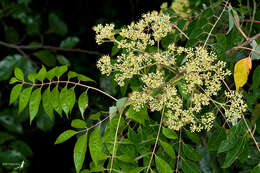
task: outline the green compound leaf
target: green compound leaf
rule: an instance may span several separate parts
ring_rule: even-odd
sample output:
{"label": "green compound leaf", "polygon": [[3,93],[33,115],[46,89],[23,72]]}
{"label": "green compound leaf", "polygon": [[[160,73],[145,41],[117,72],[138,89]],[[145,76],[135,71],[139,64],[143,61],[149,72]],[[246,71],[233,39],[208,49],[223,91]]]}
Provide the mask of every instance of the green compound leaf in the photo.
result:
{"label": "green compound leaf", "polygon": [[83,92],[80,96],[78,100],[78,104],[81,114],[81,115],[84,120],[84,113],[86,109],[88,106],[88,96],[86,92],[87,91]]}
{"label": "green compound leaf", "polygon": [[92,160],[97,164],[97,163],[99,160],[103,160],[107,157],[106,156],[102,151],[102,142],[100,132],[100,128],[96,128],[91,134],[89,140],[89,148]]}
{"label": "green compound leaf", "polygon": [[59,144],[64,142],[69,139],[76,134],[77,134],[77,132],[73,130],[67,130],[65,131],[59,135],[55,142],[55,144]]}
{"label": "green compound leaf", "polygon": [[172,130],[167,128],[163,128],[162,132],[164,136],[170,139],[177,139],[178,136],[177,135],[175,132],[175,131]]}
{"label": "green compound leaf", "polygon": [[21,113],[27,105],[30,99],[32,90],[32,87],[28,87],[30,88],[25,88],[21,93],[19,97],[19,105],[18,112]]}
{"label": "green compound leaf", "polygon": [[83,135],[79,137],[75,145],[74,150],[74,163],[76,170],[77,173],[79,173],[83,165],[84,161],[87,148],[87,134],[83,134]]}
{"label": "green compound leaf", "polygon": [[181,163],[181,167],[184,173],[199,173],[201,172],[197,165],[194,163],[186,159],[183,159],[182,157]]}
{"label": "green compound leaf", "polygon": [[28,75],[28,80],[32,82],[33,83],[35,83],[35,81],[37,77],[37,73],[31,73],[29,74]]}
{"label": "green compound leaf", "polygon": [[159,156],[155,155],[155,161],[157,170],[161,173],[172,173],[173,171],[169,164],[161,158]]}
{"label": "green compound leaf", "polygon": [[225,139],[226,139],[226,137],[225,128],[223,127],[217,127],[219,128],[215,129],[209,138],[208,143],[208,150],[211,151],[216,151],[218,148],[221,142]]}
{"label": "green compound leaf", "polygon": [[140,110],[141,111],[136,112],[131,105],[130,108],[128,110],[128,117],[143,125],[145,125],[145,120],[149,120],[148,114],[147,112],[147,108],[145,107]]}
{"label": "green compound leaf", "polygon": [[42,82],[43,82],[43,81],[45,78],[47,74],[46,68],[43,66],[42,67],[38,73],[37,75],[37,79]]}
{"label": "green compound leaf", "polygon": [[24,73],[23,72],[20,68],[16,67],[14,71],[14,74],[16,78],[22,81],[24,81]]}
{"label": "green compound leaf", "polygon": [[67,65],[63,65],[63,66],[56,67],[55,73],[56,71],[56,77],[59,78],[68,70],[68,66]]}
{"label": "green compound leaf", "polygon": [[67,87],[65,87],[61,90],[59,98],[62,109],[65,113],[68,119],[68,114],[70,110],[69,102],[68,98],[69,99],[68,95],[68,91]]}
{"label": "green compound leaf", "polygon": [[53,107],[51,103],[52,98],[53,99],[50,91],[50,87],[49,87],[43,92],[42,99],[42,104],[45,111],[51,120],[52,120],[53,114]]}
{"label": "green compound leaf", "polygon": [[60,43],[60,47],[65,48],[74,48],[78,43],[80,41],[78,37],[68,37]]}
{"label": "green compound leaf", "polygon": [[29,104],[29,110],[30,120],[30,124],[31,124],[33,120],[36,116],[38,112],[41,99],[41,88],[37,88],[39,89],[34,90],[32,93]]}
{"label": "green compound leaf", "polygon": [[200,155],[194,148],[187,144],[183,143],[182,145],[182,149],[185,156],[190,159],[195,161],[199,161],[201,160],[201,156]]}
{"label": "green compound leaf", "polygon": [[160,139],[160,144],[166,153],[173,159],[177,158],[176,157],[175,152],[172,146],[168,143],[161,140]]}
{"label": "green compound leaf", "polygon": [[23,86],[23,84],[18,84],[14,86],[11,91],[9,104],[10,104],[14,103],[17,99],[18,98]]}
{"label": "green compound leaf", "polygon": [[51,103],[51,104],[55,111],[61,116],[62,116],[62,108],[60,102],[60,94],[58,88],[58,86],[56,86],[51,92],[51,98],[52,96]]}
{"label": "green compound leaf", "polygon": [[232,164],[239,156],[243,151],[244,150],[246,137],[244,137],[240,140],[238,140],[238,141],[234,148],[227,153],[224,164],[223,163],[222,168],[227,168],[231,166]]}
{"label": "green compound leaf", "polygon": [[74,119],[71,123],[71,127],[78,128],[86,128],[87,126],[85,121],[78,119]]}

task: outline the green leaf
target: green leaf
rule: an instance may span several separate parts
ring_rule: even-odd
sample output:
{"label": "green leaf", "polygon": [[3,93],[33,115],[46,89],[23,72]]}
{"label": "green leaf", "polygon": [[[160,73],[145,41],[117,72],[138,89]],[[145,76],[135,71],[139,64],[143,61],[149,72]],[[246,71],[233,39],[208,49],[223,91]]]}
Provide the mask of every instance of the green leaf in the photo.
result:
{"label": "green leaf", "polygon": [[175,131],[172,130],[167,128],[163,128],[162,132],[164,136],[170,139],[177,139],[178,136],[177,135],[175,132]]}
{"label": "green leaf", "polygon": [[53,100],[50,90],[50,86],[43,92],[42,99],[42,104],[45,111],[49,117],[51,119],[52,119],[53,113],[53,107],[51,103],[52,98]]}
{"label": "green leaf", "polygon": [[91,134],[89,140],[89,148],[92,160],[97,164],[97,163],[99,160],[103,160],[107,157],[106,156],[102,151],[102,142],[100,132],[100,128],[96,128]]}
{"label": "green leaf", "polygon": [[226,137],[225,128],[223,127],[217,127],[219,128],[215,129],[209,138],[208,143],[208,150],[211,151],[216,151],[218,148],[221,142],[226,139]]}
{"label": "green leaf", "polygon": [[253,76],[253,83],[251,87],[253,88],[253,92],[255,93],[259,87],[260,85],[260,77],[259,79],[260,73],[260,64],[259,67],[258,65],[254,71]]}
{"label": "green leaf", "polygon": [[63,22],[61,18],[54,13],[50,13],[48,17],[49,31],[50,32],[54,33],[61,36],[65,36],[67,34],[68,30],[67,25]]}
{"label": "green leaf", "polygon": [[21,93],[19,97],[19,108],[18,110],[20,110],[17,112],[21,113],[27,105],[30,99],[31,95],[32,87],[28,87],[30,88],[25,88]]}
{"label": "green leaf", "polygon": [[185,156],[190,159],[196,161],[200,161],[201,159],[201,157],[199,153],[189,145],[184,143],[182,145],[182,149]]}
{"label": "green leaf", "polygon": [[196,133],[190,132],[188,129],[187,131],[184,127],[184,131],[188,138],[193,142],[197,144],[200,144],[201,142],[200,138]]}
{"label": "green leaf", "polygon": [[64,142],[69,139],[76,134],[77,134],[77,132],[73,130],[67,130],[65,131],[59,135],[55,142],[55,144],[59,144]]}
{"label": "green leaf", "polygon": [[57,55],[56,58],[58,60],[59,64],[64,65],[71,66],[70,62],[65,56],[61,55]]}
{"label": "green leaf", "polygon": [[173,171],[171,167],[170,167],[168,163],[161,158],[159,156],[155,155],[155,159],[156,167],[159,172],[160,173],[172,173]]}
{"label": "green leaf", "polygon": [[56,77],[59,78],[68,70],[68,66],[67,65],[63,65],[63,66],[56,67],[56,72],[55,70],[56,73]]}
{"label": "green leaf", "polygon": [[98,112],[95,114],[91,114],[89,117],[89,119],[94,120],[99,120],[100,118],[101,114],[102,113]]}
{"label": "green leaf", "polygon": [[65,113],[68,118],[68,114],[70,110],[68,98],[68,91],[67,87],[65,87],[61,90],[59,98],[60,100],[60,102],[62,109]]}
{"label": "green leaf", "polygon": [[87,91],[83,92],[80,96],[78,100],[78,104],[81,114],[81,115],[84,120],[84,113],[86,109],[88,106],[88,96],[86,92]]}
{"label": "green leaf", "polygon": [[43,66],[42,67],[38,73],[37,75],[37,79],[42,82],[43,82],[43,81],[45,78],[47,74],[46,68]]}
{"label": "green leaf", "polygon": [[13,69],[22,63],[22,59],[23,59],[21,55],[17,54],[16,54],[12,56],[8,56],[4,58],[0,61],[0,81],[6,80],[10,78],[12,74]]}
{"label": "green leaf", "polygon": [[124,155],[117,156],[117,159],[124,162],[129,163],[135,163],[135,161],[133,157],[130,156],[132,155],[126,154],[122,154]]}
{"label": "green leaf", "polygon": [[71,127],[78,128],[86,128],[87,126],[85,121],[78,119],[74,119],[71,123]]}
{"label": "green leaf", "polygon": [[187,84],[186,83],[182,81],[178,81],[178,90],[182,97],[186,100],[187,100],[191,97],[190,96],[187,89]]}
{"label": "green leaf", "polygon": [[228,151],[234,147],[239,141],[240,139],[241,141],[241,136],[240,138],[236,137],[230,137],[230,138],[221,142],[218,148],[218,151],[217,152],[219,153]]}
{"label": "green leaf", "polygon": [[68,74],[68,79],[70,79],[78,76],[78,73],[71,71],[69,71]]}
{"label": "green leaf", "polygon": [[143,125],[145,125],[145,120],[149,120],[148,114],[147,112],[147,108],[145,107],[143,107],[140,111],[136,112],[131,105],[130,108],[128,110],[128,117]]}
{"label": "green leaf", "polygon": [[62,109],[60,101],[60,94],[58,88],[58,84],[51,92],[52,100],[51,98],[51,103],[55,111],[61,116],[62,116]]}
{"label": "green leaf", "polygon": [[176,157],[175,152],[172,146],[168,143],[161,140],[160,139],[160,143],[166,153],[173,159],[177,158]]}
{"label": "green leaf", "polygon": [[118,112],[121,112],[123,108],[123,107],[127,101],[128,98],[126,97],[122,97],[124,98],[121,98],[116,102],[116,106],[118,110]]}
{"label": "green leaf", "polygon": [[83,165],[84,161],[87,148],[87,134],[83,134],[83,135],[79,137],[75,145],[74,150],[74,163],[76,168],[76,172],[79,173]]}
{"label": "green leaf", "polygon": [[13,77],[12,77],[9,82],[9,84],[13,84],[19,81],[17,78]]}
{"label": "green leaf", "polygon": [[252,54],[251,59],[254,60],[259,60],[260,58],[260,54],[258,53],[260,50],[260,45],[258,45],[255,50],[259,51],[257,52],[253,51]]}
{"label": "green leaf", "polygon": [[34,90],[32,93],[29,104],[29,109],[30,121],[30,125],[37,114],[38,112],[41,99],[41,88],[37,88],[39,89]]}
{"label": "green leaf", "polygon": [[260,163],[255,167],[254,167],[251,173],[259,173],[260,171]]}
{"label": "green leaf", "polygon": [[227,168],[231,166],[233,162],[237,159],[240,154],[242,153],[245,146],[245,141],[246,137],[243,137],[242,139],[238,141],[234,148],[227,153],[224,164],[223,163],[222,168]]}
{"label": "green leaf", "polygon": [[28,75],[28,80],[32,82],[33,83],[35,83],[35,81],[37,77],[37,73],[31,73],[29,74]]}
{"label": "green leaf", "polygon": [[18,84],[14,86],[11,91],[9,104],[10,104],[14,103],[17,99],[18,98],[23,86],[23,84]]}
{"label": "green leaf", "polygon": [[11,140],[15,139],[15,137],[5,132],[1,132],[0,130],[0,145],[4,144],[5,142]]}
{"label": "green leaf", "polygon": [[94,80],[84,75],[80,74],[78,74],[78,80],[86,82],[90,81],[88,82],[96,82]]}
{"label": "green leaf", "polygon": [[17,140],[13,141],[10,145],[10,147],[16,150],[17,151],[21,152],[24,156],[29,157],[30,157],[34,154],[33,153],[29,145],[24,142],[20,140]]}
{"label": "green leaf", "polygon": [[139,173],[145,169],[145,167],[137,167],[133,169],[129,172],[132,173]]}
{"label": "green leaf", "polygon": [[60,43],[60,47],[65,48],[74,48],[78,43],[80,41],[78,37],[68,37]]}
{"label": "green leaf", "polygon": [[38,51],[32,54],[35,56],[45,65],[49,67],[52,67],[56,65],[56,59],[55,57],[50,51],[46,50],[42,50]]}
{"label": "green leaf", "polygon": [[14,74],[16,78],[22,81],[24,81],[24,73],[23,72],[20,68],[16,67],[14,71]]}
{"label": "green leaf", "polygon": [[56,68],[58,67],[55,67],[53,68],[47,72],[46,76],[48,80],[51,80],[55,77],[56,73]]}
{"label": "green leaf", "polygon": [[201,172],[197,165],[190,161],[186,159],[183,159],[182,157],[181,163],[181,167],[184,173],[199,173]]}
{"label": "green leaf", "polygon": [[76,87],[71,87],[70,90],[69,88],[67,92],[68,96],[67,94],[67,99],[69,107],[70,113],[71,113],[76,101],[76,98],[74,88]]}

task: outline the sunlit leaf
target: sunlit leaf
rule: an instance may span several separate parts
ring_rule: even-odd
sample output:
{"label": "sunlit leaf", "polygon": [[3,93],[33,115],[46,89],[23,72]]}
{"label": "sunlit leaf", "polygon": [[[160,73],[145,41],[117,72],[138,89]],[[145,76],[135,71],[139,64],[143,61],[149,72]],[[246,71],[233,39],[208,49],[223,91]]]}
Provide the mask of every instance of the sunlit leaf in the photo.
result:
{"label": "sunlit leaf", "polygon": [[74,164],[76,168],[76,172],[79,173],[83,165],[85,158],[87,147],[87,134],[83,134],[83,135],[79,137],[75,145],[74,150]]}
{"label": "sunlit leaf", "polygon": [[17,99],[18,98],[23,86],[23,84],[18,84],[14,86],[11,91],[9,104],[10,104],[14,103]]}
{"label": "sunlit leaf", "polygon": [[177,158],[176,157],[175,152],[172,146],[168,143],[161,140],[160,139],[160,144],[163,148],[166,153],[173,159]]}
{"label": "sunlit leaf", "polygon": [[68,114],[70,110],[69,102],[68,98],[69,100],[68,95],[68,91],[67,87],[64,87],[61,91],[59,97],[59,101],[61,105],[62,109],[65,113],[68,118]]}
{"label": "sunlit leaf", "polygon": [[55,144],[59,144],[64,142],[69,139],[76,134],[77,134],[77,132],[73,130],[66,130],[65,132],[61,133],[58,137],[55,142]]}
{"label": "sunlit leaf", "polygon": [[87,126],[86,127],[86,122],[82,120],[78,119],[74,119],[71,123],[71,127],[78,128],[86,128]]}
{"label": "sunlit leaf", "polygon": [[30,121],[30,125],[37,114],[38,112],[41,99],[41,88],[37,88],[39,89],[34,90],[32,93],[29,104],[29,109]]}
{"label": "sunlit leaf", "polygon": [[134,110],[132,106],[130,106],[130,108],[128,110],[128,117],[143,125],[145,125],[145,120],[149,120],[148,113],[147,114],[147,109],[148,108],[144,107],[139,111],[138,112]]}
{"label": "sunlit leaf", "polygon": [[81,114],[81,115],[84,120],[84,113],[86,109],[88,106],[88,96],[86,92],[83,92],[80,96],[78,100],[78,104]]}
{"label": "sunlit leaf", "polygon": [[53,113],[53,107],[51,103],[50,105],[51,100],[53,99],[50,91],[50,87],[49,87],[43,92],[42,99],[42,104],[45,111],[49,117],[51,119],[52,119]]}
{"label": "sunlit leaf", "polygon": [[178,137],[176,133],[174,133],[176,132],[172,130],[167,128],[163,128],[162,131],[162,132],[164,135],[165,136],[170,139],[176,139]]}
{"label": "sunlit leaf", "polygon": [[56,70],[55,70],[57,78],[59,78],[68,70],[68,66],[67,65],[63,65],[63,66],[56,67]]}
{"label": "sunlit leaf", "polygon": [[52,100],[51,98],[50,102],[55,111],[61,116],[62,116],[62,109],[60,101],[60,94],[58,88],[58,84],[51,92]]}
{"label": "sunlit leaf", "polygon": [[251,58],[249,57],[243,59],[238,61],[235,65],[234,72],[234,79],[236,87],[236,90],[239,90],[239,88],[244,86],[246,84],[250,70],[252,66]]}
{"label": "sunlit leaf", "polygon": [[16,78],[22,81],[24,80],[24,74],[22,70],[20,68],[16,67],[14,71],[14,74]]}
{"label": "sunlit leaf", "polygon": [[173,171],[169,164],[164,160],[158,156],[156,155],[155,154],[155,159],[156,167],[159,172],[160,173],[172,173]]}
{"label": "sunlit leaf", "polygon": [[21,93],[19,97],[19,108],[18,110],[20,110],[17,112],[21,113],[27,105],[30,99],[31,95],[32,87],[28,87],[30,88],[25,88]]}

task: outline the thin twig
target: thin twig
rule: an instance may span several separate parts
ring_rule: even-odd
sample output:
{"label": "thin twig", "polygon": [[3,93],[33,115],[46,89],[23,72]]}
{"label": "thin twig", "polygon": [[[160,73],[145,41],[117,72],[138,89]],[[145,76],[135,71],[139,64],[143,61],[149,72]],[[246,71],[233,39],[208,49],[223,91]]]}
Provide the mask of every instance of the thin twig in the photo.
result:
{"label": "thin twig", "polygon": [[223,14],[229,2],[228,0],[225,4],[225,6],[222,11],[220,15],[217,19],[210,31],[205,42],[204,41],[203,49],[205,47],[211,35],[211,34],[219,21]]}
{"label": "thin twig", "polygon": [[185,38],[189,40],[189,38],[179,27],[175,24],[171,24],[183,35],[184,35]]}
{"label": "thin twig", "polygon": [[241,28],[237,18],[235,17],[237,16],[233,16],[236,24],[236,26],[239,31],[243,36],[247,41],[249,38],[243,31]]}
{"label": "thin twig", "polygon": [[257,34],[253,36],[254,37],[249,38],[244,42],[240,45],[232,48],[230,50],[226,51],[226,55],[229,56],[232,52],[237,50],[241,48],[242,47],[246,46],[252,42],[254,40],[258,40],[256,39],[260,38],[260,33]]}
{"label": "thin twig", "polygon": [[237,46],[238,49],[243,49],[252,51],[257,53],[260,54],[260,51],[250,48],[246,47]]}
{"label": "thin twig", "polygon": [[46,45],[33,45],[35,46],[27,45],[17,45],[8,43],[1,41],[0,40],[0,45],[10,48],[11,48],[15,49],[21,53],[22,48],[24,50],[45,49],[56,51],[74,52],[78,52],[83,53],[96,55],[101,56],[104,54],[94,51],[87,50],[76,48],[75,49],[69,48],[64,48],[52,46]]}
{"label": "thin twig", "polygon": [[176,167],[175,171],[176,173],[180,171],[177,170],[180,168],[178,168],[180,156],[181,147],[182,137],[182,130],[180,127],[180,133],[179,134],[180,138],[179,136],[179,140],[178,144],[179,142],[178,151],[176,163]]}
{"label": "thin twig", "polygon": [[260,149],[257,142],[250,129],[248,125],[244,116],[243,114],[242,117],[242,118],[244,121],[249,133],[253,140],[257,148],[259,153],[260,153]]}
{"label": "thin twig", "polygon": [[105,92],[97,88],[83,84],[70,81],[62,81],[58,80],[60,81],[52,81],[44,83],[41,83],[37,84],[23,81],[24,84],[26,84],[34,86],[41,86],[55,84],[63,83],[68,84],[72,84],[76,86],[80,86],[90,89],[97,91],[107,96],[116,101],[118,101],[117,99]]}
{"label": "thin twig", "polygon": [[241,20],[241,23],[245,22],[256,23],[260,23],[260,21],[252,20],[248,20],[244,19],[246,20]]}
{"label": "thin twig", "polygon": [[157,134],[156,140],[154,145],[151,157],[148,165],[146,173],[148,173],[151,166],[152,161],[153,159],[153,155],[154,157],[155,152],[158,142],[161,129],[163,120],[164,113],[164,109],[163,107],[160,123],[159,128]]}

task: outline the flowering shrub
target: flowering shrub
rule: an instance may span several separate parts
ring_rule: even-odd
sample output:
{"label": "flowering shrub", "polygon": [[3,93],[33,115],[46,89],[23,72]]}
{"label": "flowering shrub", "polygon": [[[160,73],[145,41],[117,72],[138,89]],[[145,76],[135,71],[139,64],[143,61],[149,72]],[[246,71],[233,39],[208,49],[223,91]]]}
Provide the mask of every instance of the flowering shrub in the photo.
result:
{"label": "flowering shrub", "polygon": [[[246,105],[240,93],[235,91],[225,91],[226,98],[225,102],[221,103],[215,100],[221,94],[220,90],[226,89],[222,84],[227,76],[232,74],[226,67],[226,63],[217,59],[216,53],[207,51],[204,47],[185,48],[183,47],[178,47],[173,43],[168,46],[164,51],[160,48],[160,42],[167,34],[174,31],[169,15],[161,14],[155,11],[150,13],[143,15],[142,19],[138,22],[116,31],[113,24],[103,26],[99,25],[93,28],[97,32],[96,39],[97,43],[101,44],[105,42],[114,42],[118,48],[124,49],[121,54],[117,56],[114,63],[108,55],[101,57],[97,63],[97,67],[100,69],[101,73],[106,75],[115,74],[115,80],[122,88],[126,82],[134,78],[139,80],[141,83],[140,87],[132,92],[129,100],[135,111],[140,111],[140,109],[147,105],[151,111],[165,111],[165,117],[164,124],[171,129],[178,130],[184,126],[189,125],[191,131],[210,130],[215,119],[216,115],[210,105],[214,104],[216,108],[224,110],[224,118],[229,122],[240,117],[246,110]],[[185,99],[179,91],[181,86],[187,96]],[[148,52],[148,47],[156,46],[156,50],[152,52]],[[179,64],[177,63],[178,59],[183,61]],[[120,40],[115,39],[119,34]]]}

